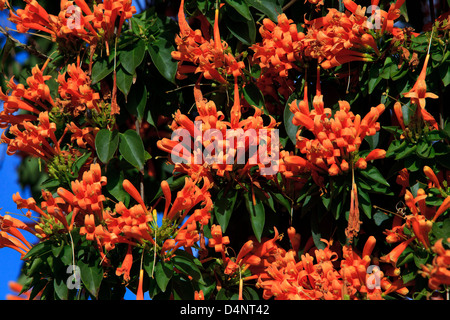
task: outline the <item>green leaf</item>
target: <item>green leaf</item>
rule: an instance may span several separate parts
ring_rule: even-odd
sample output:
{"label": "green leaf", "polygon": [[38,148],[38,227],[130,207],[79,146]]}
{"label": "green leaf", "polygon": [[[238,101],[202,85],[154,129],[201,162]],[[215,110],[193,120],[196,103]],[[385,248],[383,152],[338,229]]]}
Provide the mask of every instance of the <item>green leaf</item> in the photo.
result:
{"label": "green leaf", "polygon": [[105,164],[111,160],[115,153],[118,147],[119,143],[119,135],[117,130],[111,131],[107,129],[101,129],[96,135],[95,140],[95,144],[97,155],[101,162]]}
{"label": "green leaf", "polygon": [[107,57],[102,57],[104,58],[98,58],[94,63],[92,67],[92,74],[91,81],[92,79],[92,84],[95,84],[100,81],[113,72],[114,68],[114,63],[109,61]]}
{"label": "green leaf", "polygon": [[225,16],[225,22],[226,26],[232,35],[236,37],[240,41],[244,44],[249,46],[255,43],[256,37],[256,26],[253,18],[250,20],[244,19],[241,15],[233,13],[236,11],[231,8],[227,8],[229,13]]}
{"label": "green leaf", "polygon": [[280,13],[282,13],[282,8],[280,4],[276,1],[272,0],[246,0],[247,4],[253,7],[264,14],[270,19],[275,22],[277,22],[277,18]]}
{"label": "green leaf", "polygon": [[60,299],[63,300],[67,300],[68,296],[68,288],[66,282],[64,279],[56,278],[54,278],[53,284],[56,296]]}
{"label": "green leaf", "polygon": [[63,251],[64,247],[64,246],[59,243],[54,243],[51,248],[52,249],[52,253],[55,258],[58,258],[61,252]]}
{"label": "green leaf", "polygon": [[362,176],[371,180],[379,183],[384,185],[388,187],[390,186],[389,184],[378,169],[374,166],[368,165],[366,169],[364,170],[359,171]]}
{"label": "green leaf", "polygon": [[393,61],[391,57],[387,56],[389,57],[386,57],[384,65],[379,75],[379,77],[380,77],[387,80],[389,79],[399,71],[398,68],[397,64]]}
{"label": "green leaf", "polygon": [[359,205],[366,216],[370,219],[372,218],[372,212],[371,214],[372,207],[370,197],[368,193],[363,189],[359,189],[358,192],[358,199]]}
{"label": "green leaf", "polygon": [[145,55],[145,42],[141,39],[136,43],[131,46],[130,50],[125,50],[120,51],[119,58],[122,66],[128,73],[133,75],[135,73],[135,69],[141,64]]}
{"label": "green leaf", "polygon": [[151,57],[153,62],[158,70],[164,78],[173,83],[175,82],[175,77],[177,70],[177,62],[173,60],[171,56],[171,52],[175,50],[173,46],[168,39],[165,38],[164,35],[160,35],[156,41],[151,42],[147,44],[147,49]]}
{"label": "green leaf", "polygon": [[322,231],[319,225],[319,218],[317,214],[312,214],[311,217],[310,221],[311,225],[311,233],[315,246],[319,249],[323,249],[326,247],[325,243],[321,241],[322,237],[321,232]]}
{"label": "green leaf", "polygon": [[148,94],[147,89],[145,85],[142,81],[139,81],[132,86],[130,93],[127,100],[126,107],[131,114],[136,116],[139,121],[142,121],[145,115],[145,109],[147,104]]}
{"label": "green leaf", "polygon": [[388,215],[384,213],[379,210],[377,210],[373,216],[373,220],[377,226],[380,226],[384,221],[389,220],[389,219]]}
{"label": "green leaf", "polygon": [[429,256],[429,254],[427,251],[418,249],[414,253],[414,261],[416,266],[420,269],[422,265],[426,264],[428,260]]}
{"label": "green leaf", "polygon": [[226,231],[229,221],[233,212],[237,197],[238,192],[234,189],[230,190],[225,194],[225,189],[221,189],[217,195],[217,199],[214,204],[214,210],[215,216],[224,233]]}
{"label": "green leaf", "polygon": [[244,96],[247,102],[252,106],[256,107],[260,109],[266,114],[268,113],[265,109],[265,104],[264,97],[262,93],[254,83],[249,83],[243,87],[243,90]]}
{"label": "green leaf", "polygon": [[8,36],[6,39],[5,44],[4,44],[0,53],[1,59],[0,68],[0,72],[4,73],[4,68],[6,65],[6,61],[11,51],[15,46],[15,44],[13,40]]}
{"label": "green leaf", "polygon": [[73,261],[72,248],[70,244],[66,245],[63,248],[62,254],[60,258],[61,262],[66,265],[72,265],[73,263]]}
{"label": "green leaf", "polygon": [[124,171],[122,170],[115,170],[115,167],[110,167],[106,174],[107,176],[107,182],[106,189],[111,195],[115,197],[117,201],[121,201],[123,203],[127,206],[130,200],[130,195],[123,189]]}
{"label": "green leaf", "polygon": [[291,203],[285,196],[280,193],[277,193],[271,192],[272,197],[279,203],[286,208],[286,209],[289,213],[291,210]]}
{"label": "green leaf", "polygon": [[144,146],[142,140],[138,134],[133,130],[129,129],[123,133],[118,134],[120,135],[119,149],[120,153],[125,159],[127,161],[138,169],[142,169],[144,165],[145,157],[145,151]]}
{"label": "green leaf", "polygon": [[194,260],[195,258],[191,255],[186,252],[181,250],[177,250],[175,254],[172,258],[173,266],[179,270],[187,275],[191,276],[194,281],[204,283],[203,281],[202,274],[200,270],[196,264]]}
{"label": "green leaf", "polygon": [[166,262],[158,261],[155,267],[155,275],[156,281],[160,289],[164,292],[165,292],[168,284],[174,273],[173,268],[172,262]]}
{"label": "green leaf", "polygon": [[445,87],[449,85],[450,83],[450,63],[448,62],[444,64],[439,68],[440,79],[441,77],[443,84]]}
{"label": "green leaf", "polygon": [[378,65],[374,65],[370,68],[369,72],[369,76],[368,87],[369,91],[367,92],[370,94],[372,94],[374,90],[379,83],[382,79],[381,75],[380,77],[380,72],[379,67]]}
{"label": "green leaf", "polygon": [[81,280],[85,287],[89,292],[91,294],[95,297],[97,297],[99,291],[100,285],[103,279],[103,271],[102,267],[98,264],[97,260],[92,261],[94,262],[86,263],[82,260],[78,260],[77,264],[80,269]]}
{"label": "green leaf", "polygon": [[25,260],[39,254],[40,255],[51,251],[52,244],[48,241],[42,241],[44,242],[40,242],[31,248],[22,259],[23,260]]}
{"label": "green leaf", "polygon": [[117,70],[116,75],[116,81],[117,87],[126,97],[129,94],[131,87],[133,83],[133,74],[128,73],[123,67],[119,67]]}
{"label": "green leaf", "polygon": [[290,111],[290,104],[295,100],[299,98],[299,97],[298,93],[293,93],[288,99],[285,106],[283,114],[283,123],[287,134],[292,143],[293,143],[295,146],[297,137],[296,136],[298,130],[298,126],[297,126],[292,123],[292,119],[294,118],[294,114]]}
{"label": "green leaf", "polygon": [[365,139],[369,144],[371,150],[376,149],[377,146],[379,142],[379,131],[375,134],[370,136],[366,136]]}
{"label": "green leaf", "polygon": [[255,197],[255,204],[253,203],[252,198],[248,193],[244,193],[245,203],[247,209],[250,214],[250,220],[251,224],[254,234],[259,242],[261,241],[261,238],[264,227],[265,221],[265,209],[263,204],[261,200],[257,197]]}
{"label": "green leaf", "polygon": [[253,19],[247,4],[244,0],[225,0],[226,3],[232,7],[242,16],[246,19],[249,20],[253,20]]}
{"label": "green leaf", "polygon": [[409,146],[408,144],[407,147],[401,152],[396,154],[395,159],[395,160],[399,160],[404,158],[408,156],[412,153],[417,149],[417,145]]}
{"label": "green leaf", "polygon": [[78,174],[83,165],[84,165],[91,155],[91,152],[88,152],[84,154],[76,159],[76,160],[72,165],[72,171],[75,176],[78,176]]}
{"label": "green leaf", "polygon": [[433,146],[432,144],[422,140],[418,142],[416,150],[416,154],[421,158],[426,159],[434,158],[434,153]]}
{"label": "green leaf", "polygon": [[432,232],[438,239],[442,238],[446,239],[446,238],[450,237],[450,219],[445,219],[445,220],[441,222],[439,221],[434,223],[432,227]]}

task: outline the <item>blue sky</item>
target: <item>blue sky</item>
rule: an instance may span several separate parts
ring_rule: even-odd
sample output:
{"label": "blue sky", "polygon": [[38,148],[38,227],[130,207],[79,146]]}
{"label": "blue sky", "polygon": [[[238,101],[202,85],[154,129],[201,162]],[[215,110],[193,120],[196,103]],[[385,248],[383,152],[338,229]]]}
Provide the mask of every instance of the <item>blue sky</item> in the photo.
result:
{"label": "blue sky", "polygon": [[[0,209],[0,214],[3,215],[7,212],[16,213],[21,213],[17,208],[15,203],[12,200],[12,195],[17,192],[25,199],[31,196],[29,190],[22,190],[18,182],[18,177],[17,170],[21,159],[17,156],[10,156],[6,155],[6,145],[0,143]],[[19,275],[22,262],[20,259],[20,253],[10,248],[0,248],[0,300],[5,300],[7,294],[12,293],[8,286],[8,282],[16,280]],[[6,20],[7,14],[7,10],[0,12],[0,26],[8,26],[14,29],[14,27],[10,22]],[[27,57],[26,53],[22,53],[16,56],[18,62],[24,61]],[[18,34],[14,34],[14,37],[24,43],[27,39],[22,35]],[[135,295],[128,291],[124,299],[135,299]],[[0,33],[0,49],[2,48],[6,38]],[[26,237],[32,242],[34,237]],[[137,1],[144,1],[142,0],[134,0],[133,3]],[[0,129],[0,135],[4,131]],[[15,215],[16,218],[21,218]],[[0,111],[2,107],[0,104]]]}

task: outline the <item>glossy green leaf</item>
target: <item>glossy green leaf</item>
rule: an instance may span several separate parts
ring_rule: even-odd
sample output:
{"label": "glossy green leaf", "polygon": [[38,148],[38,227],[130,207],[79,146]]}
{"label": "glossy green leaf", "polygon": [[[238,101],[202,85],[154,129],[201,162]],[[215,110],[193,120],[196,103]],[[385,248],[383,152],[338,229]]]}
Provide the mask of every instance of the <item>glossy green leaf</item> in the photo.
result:
{"label": "glossy green leaf", "polygon": [[153,62],[158,70],[164,78],[173,83],[174,83],[175,79],[175,75],[177,71],[177,62],[173,60],[170,53],[176,49],[173,46],[170,41],[163,36],[161,36],[155,41],[151,42],[147,44],[147,49],[151,57]]}
{"label": "glossy green leaf", "polygon": [[242,0],[225,0],[226,3],[232,7],[242,16],[246,19],[249,20],[253,20],[253,19],[247,4],[246,1]]}
{"label": "glossy green leaf", "polygon": [[117,70],[116,75],[116,80],[117,88],[127,97],[129,93],[132,85],[134,76],[126,71],[123,67],[119,67]]}
{"label": "glossy green leaf", "polygon": [[299,96],[297,93],[293,93],[288,99],[288,100],[285,105],[283,113],[283,124],[285,128],[287,134],[289,138],[294,145],[296,144],[296,135],[299,128],[299,127],[295,125],[292,122],[293,117],[294,119],[294,115],[290,110],[290,104],[295,100],[299,98]]}
{"label": "glossy green leaf", "polygon": [[265,109],[265,104],[264,97],[262,93],[257,86],[253,83],[246,84],[243,88],[244,97],[249,104],[262,110],[267,114],[267,112]]}
{"label": "glossy green leaf", "polygon": [[123,203],[127,206],[129,204],[130,198],[129,193],[124,190],[122,185],[124,178],[124,172],[122,171],[114,170],[114,167],[109,167],[106,173],[107,179],[106,189],[117,201],[121,201]]}
{"label": "glossy green leaf", "polygon": [[389,187],[390,186],[386,179],[383,176],[379,170],[374,166],[368,165],[366,169],[365,170],[361,170],[360,173],[362,176],[371,180],[379,183]]}
{"label": "glossy green leaf", "polygon": [[129,95],[127,99],[126,108],[131,114],[136,116],[139,121],[143,121],[145,114],[145,109],[147,104],[148,94],[147,89],[145,85],[142,81],[137,81],[132,87]]}
{"label": "glossy green leaf", "polygon": [[448,61],[442,65],[439,69],[440,78],[442,79],[443,84],[445,87],[449,85],[450,83],[450,61]]}
{"label": "glossy green leaf", "polygon": [[380,77],[380,72],[379,67],[380,66],[374,65],[370,68],[369,72],[368,91],[369,94],[372,94],[375,89],[382,79],[381,75]]}
{"label": "glossy green leaf", "polygon": [[69,291],[66,283],[63,279],[58,278],[54,278],[53,282],[54,290],[55,288],[55,293],[59,299],[63,300],[67,300]]}
{"label": "glossy green leaf", "polygon": [[217,199],[214,204],[214,211],[215,217],[220,225],[224,233],[226,231],[229,221],[233,212],[237,197],[237,190],[233,189],[229,190],[225,195],[225,189],[221,189],[217,195]]}
{"label": "glossy green leaf", "polygon": [[120,56],[119,56],[122,67],[130,74],[134,74],[136,69],[142,62],[144,58],[145,54],[145,42],[142,40],[138,40],[136,44],[135,42],[128,50],[124,50],[120,51]]}
{"label": "glossy green leaf", "polygon": [[257,32],[255,23],[253,19],[249,20],[244,18],[238,14],[234,14],[232,9],[228,8],[228,15],[225,16],[225,24],[229,31],[234,36],[240,41],[246,45],[252,45],[255,41]]}
{"label": "glossy green leaf", "polygon": [[253,203],[251,195],[247,193],[244,193],[245,203],[247,209],[250,215],[250,220],[253,232],[257,240],[260,242],[265,223],[265,209],[263,204],[261,200],[257,197],[255,197],[255,203]]}
{"label": "glossy green leaf", "polygon": [[[109,60],[106,56],[101,58],[100,57],[93,63],[92,70],[92,77],[91,75],[92,84],[95,84],[100,81],[113,72],[114,68],[114,62]],[[116,68],[118,65],[117,63]]]}
{"label": "glossy green leaf", "polygon": [[138,169],[142,169],[144,165],[145,159],[145,151],[144,146],[142,140],[138,134],[133,130],[130,129],[120,134],[119,149],[120,153],[127,161]]}
{"label": "glossy green leaf", "polygon": [[166,262],[158,261],[155,267],[155,271],[154,276],[155,274],[156,281],[161,291],[165,292],[168,284],[170,281],[172,277],[174,272],[173,270],[173,266],[172,262]]}
{"label": "glossy green leaf", "polygon": [[97,297],[101,283],[103,279],[103,270],[102,268],[95,259],[92,263],[86,263],[82,260],[78,260],[77,265],[80,269],[80,274],[82,283],[89,292],[91,294],[95,297]]}
{"label": "glossy green leaf", "polygon": [[118,147],[119,143],[119,136],[118,131],[113,131],[106,129],[101,129],[96,135],[95,140],[95,144],[97,155],[101,162],[107,164],[114,155]]}
{"label": "glossy green leaf", "polygon": [[196,264],[192,255],[188,254],[184,251],[178,249],[177,251],[171,260],[173,264],[173,266],[179,270],[187,275],[191,276],[194,281],[203,283],[202,274],[199,268]]}
{"label": "glossy green leaf", "polygon": [[253,7],[264,14],[273,21],[276,22],[277,20],[278,15],[282,13],[282,8],[278,1],[270,0],[246,0],[247,4]]}

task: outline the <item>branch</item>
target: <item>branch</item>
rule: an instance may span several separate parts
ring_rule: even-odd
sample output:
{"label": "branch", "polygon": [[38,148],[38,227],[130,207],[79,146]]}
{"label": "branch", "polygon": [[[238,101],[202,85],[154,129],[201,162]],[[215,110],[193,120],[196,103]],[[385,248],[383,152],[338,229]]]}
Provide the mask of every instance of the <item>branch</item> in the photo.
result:
{"label": "branch", "polygon": [[23,49],[29,53],[43,60],[52,60],[52,58],[37,50],[33,47],[22,43],[18,40],[11,36],[4,28],[0,26],[0,33],[4,34],[6,37],[13,41],[16,45],[17,46]]}

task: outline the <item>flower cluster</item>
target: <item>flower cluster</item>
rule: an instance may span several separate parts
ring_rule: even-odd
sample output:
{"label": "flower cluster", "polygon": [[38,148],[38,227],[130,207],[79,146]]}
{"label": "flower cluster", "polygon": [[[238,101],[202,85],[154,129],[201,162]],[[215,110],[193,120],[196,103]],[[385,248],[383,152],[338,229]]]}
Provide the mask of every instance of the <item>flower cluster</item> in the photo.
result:
{"label": "flower cluster", "polygon": [[[287,99],[292,92],[294,85],[293,81],[287,76],[290,69],[300,70],[298,64],[301,60],[304,45],[302,41],[305,37],[304,33],[298,32],[296,24],[284,14],[279,14],[277,24],[267,18],[264,19],[262,25],[259,30],[263,41],[255,44],[249,48],[254,51],[252,64],[258,64],[262,72],[257,80],[258,87],[262,91],[264,95],[272,97],[276,102],[279,93]],[[275,112],[275,107],[268,106],[269,112]],[[274,80],[278,85],[274,87]]]}
{"label": "flower cluster", "polygon": [[118,25],[117,33],[119,36],[125,20],[130,18],[136,11],[130,0],[113,1],[107,0],[95,5],[92,11],[84,0],[74,1],[61,0],[60,5],[61,11],[57,16],[50,14],[35,0],[28,0],[24,9],[18,9],[16,13],[11,12],[10,20],[16,24],[18,31],[24,33],[31,29],[38,30],[49,34],[52,40],[61,42],[65,41],[66,45],[72,45],[75,40],[79,39],[93,46],[102,41],[106,44],[107,52],[109,55],[109,42],[115,34],[115,26]]}
{"label": "flower cluster", "polygon": [[[433,246],[433,250],[437,255],[434,259],[432,265],[422,265],[422,276],[429,278],[429,287],[432,289],[437,290],[443,285],[450,285],[450,250],[444,248],[443,243],[443,239],[439,239]],[[447,243],[450,242],[450,239],[446,239]]]}
{"label": "flower cluster", "polygon": [[220,39],[219,24],[219,8],[216,8],[215,15],[213,39],[209,39],[209,36],[203,35],[201,29],[193,30],[186,20],[184,12],[184,0],[181,0],[178,16],[178,21],[180,29],[180,34],[176,36],[175,42],[177,46],[177,50],[172,52],[172,58],[179,61],[178,64],[177,79],[185,79],[187,73],[200,73],[204,78],[217,81],[224,84],[228,83],[225,77],[230,76],[237,77],[242,74],[242,70],[245,66],[242,61],[238,61],[228,49],[228,44]]}
{"label": "flower cluster", "polygon": [[304,40],[305,46],[305,56],[317,59],[319,64],[326,69],[332,68],[352,61],[371,61],[373,56],[365,51],[371,50],[378,55],[379,52],[375,40],[371,34],[367,32],[367,25],[366,18],[361,8],[356,9],[356,4],[351,1],[344,1],[346,8],[351,8],[349,12],[343,13],[331,8],[326,16],[309,21],[305,21],[305,25],[309,27]]}
{"label": "flower cluster", "polygon": [[[199,88],[194,89],[198,114],[193,121],[179,111],[175,113],[171,128],[173,132],[172,139],[164,138],[158,141],[158,147],[171,155],[172,159],[175,154],[179,159],[175,164],[174,171],[188,174],[197,181],[203,179],[209,184],[212,180],[213,173],[218,176],[223,176],[235,171],[241,176],[247,174],[253,166],[263,170],[268,165],[278,166],[277,159],[274,160],[275,164],[270,163],[271,158],[279,146],[272,138],[271,132],[277,125],[272,116],[269,125],[264,125],[261,109],[254,107],[254,114],[242,119],[242,108],[237,80],[235,78],[234,101],[230,113],[230,121],[224,121],[224,114],[218,111],[214,102],[205,100]],[[255,150],[256,146],[261,146],[262,144],[266,146],[265,152]],[[236,170],[236,164],[244,165]],[[260,134],[264,129],[266,134]],[[205,151],[211,152],[205,156]]]}
{"label": "flower cluster", "polygon": [[360,115],[354,115],[350,110],[350,104],[346,101],[339,101],[339,110],[332,116],[331,109],[324,107],[323,98],[320,87],[319,72],[318,67],[318,75],[316,93],[313,100],[313,109],[309,110],[308,102],[305,87],[305,99],[299,102],[295,100],[290,104],[290,109],[294,116],[292,120],[293,124],[306,129],[314,134],[315,138],[311,140],[300,135],[301,131],[297,131],[297,142],[296,147],[305,155],[313,170],[326,172],[331,176],[346,172],[354,166],[361,169],[366,169],[368,161],[383,158],[385,154],[384,150],[377,149],[373,150],[365,157],[355,157],[363,140],[367,136],[374,135],[380,128],[380,124],[377,120],[386,107],[382,104],[371,108],[368,114],[362,118]]}

